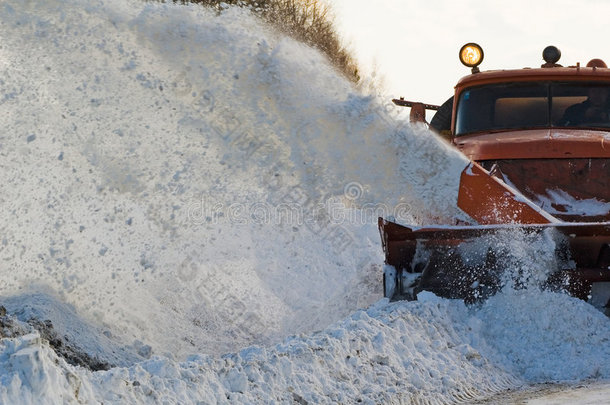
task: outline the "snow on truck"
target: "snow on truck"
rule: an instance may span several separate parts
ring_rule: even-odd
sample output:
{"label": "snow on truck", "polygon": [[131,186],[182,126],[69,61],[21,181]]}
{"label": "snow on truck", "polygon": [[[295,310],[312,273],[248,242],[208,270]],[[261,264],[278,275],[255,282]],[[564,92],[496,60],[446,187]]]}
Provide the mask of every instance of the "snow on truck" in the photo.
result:
{"label": "snow on truck", "polygon": [[[563,289],[576,297],[586,300],[608,313],[610,304],[610,70],[601,59],[593,59],[585,66],[564,67],[558,64],[561,54],[557,47],[549,46],[543,50],[544,63],[540,68],[482,71],[478,67],[483,59],[483,50],[478,44],[468,43],[459,52],[461,62],[472,69],[472,74],[462,78],[455,87],[455,95],[440,106],[395,99],[394,104],[411,107],[410,120],[425,123],[425,109],[438,110],[428,126],[445,137],[470,160],[460,175],[457,206],[473,220],[469,223],[446,226],[408,227],[379,217],[379,226],[386,263],[384,270],[384,295],[392,299],[415,299],[419,291],[428,290],[440,296],[473,302],[497,292],[504,280],[501,242],[508,232],[535,234],[550,234],[555,246],[555,268],[549,269],[542,284],[548,288]],[[468,244],[486,238],[493,241],[487,250],[468,249]],[[510,250],[510,243],[503,247]]]}

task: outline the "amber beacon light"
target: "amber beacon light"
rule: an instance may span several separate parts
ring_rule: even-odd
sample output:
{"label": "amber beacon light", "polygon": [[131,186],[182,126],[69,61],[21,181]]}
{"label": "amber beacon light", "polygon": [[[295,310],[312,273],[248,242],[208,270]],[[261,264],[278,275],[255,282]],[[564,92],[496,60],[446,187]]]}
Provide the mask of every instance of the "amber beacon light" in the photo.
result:
{"label": "amber beacon light", "polygon": [[478,66],[483,60],[484,55],[483,50],[481,46],[475,43],[467,43],[460,49],[459,56],[461,63],[468,67],[472,67],[472,72],[475,73],[479,72]]}

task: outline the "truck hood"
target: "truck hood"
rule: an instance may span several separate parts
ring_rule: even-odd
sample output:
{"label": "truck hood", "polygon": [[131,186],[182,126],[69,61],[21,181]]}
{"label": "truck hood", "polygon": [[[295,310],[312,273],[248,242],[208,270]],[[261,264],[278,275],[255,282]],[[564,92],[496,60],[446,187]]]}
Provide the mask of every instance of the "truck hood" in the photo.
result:
{"label": "truck hood", "polygon": [[508,131],[460,136],[453,141],[459,150],[465,154],[469,159],[477,161],[505,159],[573,158],[610,158],[610,132],[595,130],[548,128],[546,129]]}

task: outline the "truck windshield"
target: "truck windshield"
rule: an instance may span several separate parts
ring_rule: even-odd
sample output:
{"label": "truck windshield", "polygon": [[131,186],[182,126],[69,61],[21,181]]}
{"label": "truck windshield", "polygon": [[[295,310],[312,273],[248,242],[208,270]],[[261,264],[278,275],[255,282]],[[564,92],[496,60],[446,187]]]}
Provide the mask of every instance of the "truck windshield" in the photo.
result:
{"label": "truck windshield", "polygon": [[557,127],[572,128],[595,128],[606,129],[610,128],[610,83],[527,82],[479,86],[467,89],[460,94],[457,107],[456,126],[456,136],[479,132]]}

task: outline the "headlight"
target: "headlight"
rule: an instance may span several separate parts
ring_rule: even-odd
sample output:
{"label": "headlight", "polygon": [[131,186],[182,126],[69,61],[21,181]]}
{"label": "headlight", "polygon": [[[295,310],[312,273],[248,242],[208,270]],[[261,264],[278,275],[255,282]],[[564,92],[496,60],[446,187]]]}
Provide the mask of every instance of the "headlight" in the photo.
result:
{"label": "headlight", "polygon": [[459,56],[461,63],[468,67],[473,68],[473,72],[479,70],[475,68],[482,62],[484,55],[482,48],[478,44],[474,43],[467,43],[460,49]]}

